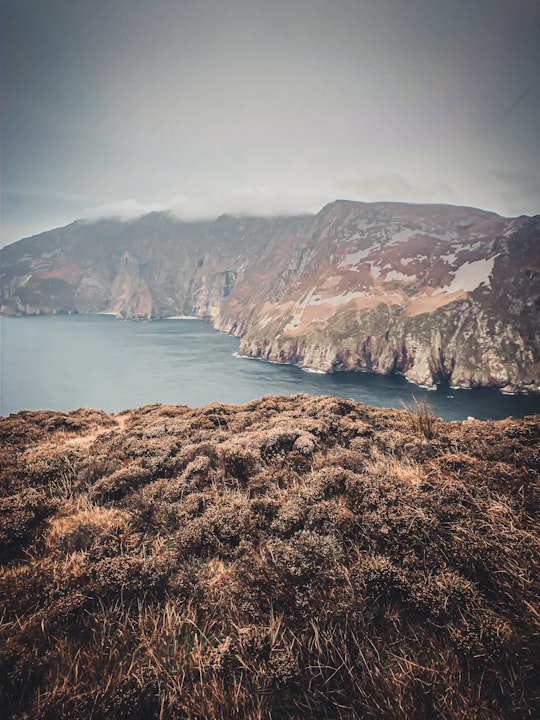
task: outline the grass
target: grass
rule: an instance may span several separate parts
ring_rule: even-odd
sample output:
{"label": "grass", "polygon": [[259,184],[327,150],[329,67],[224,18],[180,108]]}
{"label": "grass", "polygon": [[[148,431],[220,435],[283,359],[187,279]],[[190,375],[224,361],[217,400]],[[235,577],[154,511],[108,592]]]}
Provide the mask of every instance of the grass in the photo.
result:
{"label": "grass", "polygon": [[436,435],[438,427],[438,420],[434,414],[431,406],[426,399],[418,400],[415,396],[413,399],[413,406],[411,407],[404,403],[404,408],[408,413],[411,422],[411,426],[414,432],[422,435],[429,440],[433,439]]}
{"label": "grass", "polygon": [[240,407],[214,404],[202,409],[154,405],[112,416],[95,411],[21,413],[0,420],[0,528],[0,716],[11,720],[79,718],[256,719],[444,718],[448,720],[530,719],[540,716],[539,417],[493,423],[445,423],[422,405],[401,411],[377,410],[344,399],[300,397],[267,397]]}

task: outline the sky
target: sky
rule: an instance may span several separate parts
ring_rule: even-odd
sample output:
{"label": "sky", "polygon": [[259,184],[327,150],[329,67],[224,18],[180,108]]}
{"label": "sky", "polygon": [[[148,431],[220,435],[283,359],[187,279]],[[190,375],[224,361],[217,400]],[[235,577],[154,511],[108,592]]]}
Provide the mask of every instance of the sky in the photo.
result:
{"label": "sky", "polygon": [[1,204],[2,244],[83,218],[133,217],[152,210],[170,209],[181,218],[213,217],[222,213],[261,214],[316,212],[326,203],[339,198],[367,201],[439,202],[475,206],[509,216],[540,213],[540,0],[1,0]]}

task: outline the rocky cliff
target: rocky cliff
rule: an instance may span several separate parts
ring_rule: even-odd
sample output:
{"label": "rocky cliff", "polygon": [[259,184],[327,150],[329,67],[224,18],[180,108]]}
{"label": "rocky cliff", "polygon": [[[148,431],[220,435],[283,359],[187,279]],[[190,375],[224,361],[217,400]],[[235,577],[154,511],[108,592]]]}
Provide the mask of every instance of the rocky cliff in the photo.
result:
{"label": "rocky cliff", "polygon": [[540,391],[540,216],[507,218],[476,209],[450,206],[335,201],[313,216],[264,218],[223,216],[214,221],[182,222],[167,213],[153,213],[130,222],[107,220],[91,223],[79,222],[12,244],[1,251],[2,313],[111,312],[127,318],[193,315],[211,320],[217,329],[241,336],[241,354],[327,371],[349,370],[402,373],[413,382],[430,386],[444,380],[457,387],[494,386],[510,391]]}

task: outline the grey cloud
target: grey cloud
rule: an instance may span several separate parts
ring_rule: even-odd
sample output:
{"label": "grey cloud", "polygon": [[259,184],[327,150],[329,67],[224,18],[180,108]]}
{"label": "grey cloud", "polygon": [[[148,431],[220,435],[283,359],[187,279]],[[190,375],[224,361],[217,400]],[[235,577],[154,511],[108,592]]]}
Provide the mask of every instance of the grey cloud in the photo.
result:
{"label": "grey cloud", "polygon": [[178,195],[162,203],[143,203],[132,198],[89,207],[84,210],[83,219],[93,220],[105,217],[118,217],[124,219],[129,219],[157,210],[169,211],[182,220],[213,218],[225,213],[241,215],[259,215],[266,216],[284,214],[284,215],[317,212],[328,199],[328,195],[321,192],[303,193],[294,188],[260,186],[258,187],[243,187],[220,193],[195,193]]}
{"label": "grey cloud", "polygon": [[535,214],[540,214],[540,170],[524,171],[518,171],[506,169],[498,169],[493,174],[495,181],[499,184],[501,201],[507,209],[508,214],[516,215],[521,214],[528,214],[524,207],[537,207]]}
{"label": "grey cloud", "polygon": [[455,193],[447,183],[437,183],[422,186],[413,183],[403,175],[395,174],[376,174],[350,179],[343,182],[339,186],[345,191],[368,201],[380,201],[400,199],[405,202],[437,202],[450,203],[456,200]]}
{"label": "grey cloud", "polygon": [[[107,212],[134,213],[149,207],[172,207],[183,216],[225,212],[277,212],[312,211],[345,193],[360,200],[377,199],[454,202],[505,212],[518,205],[522,212],[538,212],[539,200],[517,179],[502,180],[493,173],[503,166],[510,173],[532,173],[540,164],[540,86],[536,85],[540,63],[540,31],[538,3],[532,0],[456,0],[452,3],[429,0],[274,0],[197,0],[131,0],[80,2],[69,0],[2,0],[2,191],[4,195],[3,231],[12,238],[24,222],[48,227],[54,216],[68,219]],[[49,192],[54,213],[42,201]]]}

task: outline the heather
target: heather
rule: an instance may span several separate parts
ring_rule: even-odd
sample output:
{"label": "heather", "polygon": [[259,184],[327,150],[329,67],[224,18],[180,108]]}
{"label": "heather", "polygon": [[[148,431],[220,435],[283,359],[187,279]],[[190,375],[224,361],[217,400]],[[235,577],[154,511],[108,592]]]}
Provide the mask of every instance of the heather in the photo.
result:
{"label": "heather", "polygon": [[443,422],[423,406],[401,410],[379,410],[339,398],[267,397],[242,406],[213,404],[203,408],[155,405],[111,415],[97,410],[22,412],[0,420],[1,463],[0,512],[0,716],[13,719],[141,718],[202,719],[381,718],[514,719],[540,716],[540,637],[539,520],[540,416],[496,422]]}

